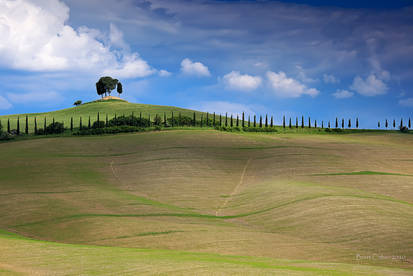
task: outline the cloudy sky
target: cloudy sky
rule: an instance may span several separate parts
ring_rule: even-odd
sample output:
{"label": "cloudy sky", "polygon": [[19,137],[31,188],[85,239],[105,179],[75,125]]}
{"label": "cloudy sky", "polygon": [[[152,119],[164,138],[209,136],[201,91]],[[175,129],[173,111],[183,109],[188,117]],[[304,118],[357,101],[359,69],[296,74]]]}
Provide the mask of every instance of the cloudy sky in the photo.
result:
{"label": "cloudy sky", "polygon": [[273,114],[279,123],[281,116],[309,116],[318,120],[333,120],[336,116],[348,118],[360,117],[362,127],[374,127],[379,120],[413,116],[413,0],[373,1],[309,1],[301,0],[291,1],[144,0],[0,0],[0,114],[36,112],[70,107],[75,100],[89,101],[97,98],[95,83],[101,76],[108,75],[118,78],[124,85],[123,97],[132,102],[181,106],[207,111],[236,113],[244,111],[250,114]]}

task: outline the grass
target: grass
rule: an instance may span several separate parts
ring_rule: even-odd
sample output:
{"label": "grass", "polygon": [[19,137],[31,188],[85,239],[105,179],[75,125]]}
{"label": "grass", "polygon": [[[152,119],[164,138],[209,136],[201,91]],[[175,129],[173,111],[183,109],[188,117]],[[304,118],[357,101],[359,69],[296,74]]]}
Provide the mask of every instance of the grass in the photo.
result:
{"label": "grass", "polygon": [[[409,162],[413,153],[413,142],[406,134],[356,133],[345,135],[328,135],[281,133],[273,134],[231,133],[201,129],[188,129],[103,136],[73,137],[51,137],[0,144],[0,230],[0,273],[48,274],[233,274],[346,275],[407,275],[412,274],[413,184],[409,176],[413,174],[413,169]],[[376,253],[385,256],[405,256],[400,261],[387,258],[357,260],[356,255],[375,257]]]}

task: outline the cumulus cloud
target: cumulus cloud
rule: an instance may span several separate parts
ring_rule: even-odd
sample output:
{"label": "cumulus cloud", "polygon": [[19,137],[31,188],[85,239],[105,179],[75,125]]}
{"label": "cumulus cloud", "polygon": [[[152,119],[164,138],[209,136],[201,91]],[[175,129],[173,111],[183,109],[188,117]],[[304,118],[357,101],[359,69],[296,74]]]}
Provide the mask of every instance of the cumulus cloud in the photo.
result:
{"label": "cumulus cloud", "polygon": [[323,79],[324,83],[335,84],[340,82],[340,80],[336,77],[334,75],[328,74],[323,74]]}
{"label": "cumulus cloud", "polygon": [[254,90],[260,86],[262,82],[262,81],[261,77],[257,76],[253,76],[246,74],[240,74],[240,72],[236,71],[232,71],[224,76],[223,79],[224,84],[227,89],[233,90],[246,91],[250,91]]}
{"label": "cumulus cloud", "polygon": [[[66,23],[69,18],[69,9],[64,2],[56,0],[43,0],[39,1],[25,0],[2,0],[0,4],[0,51],[0,64],[5,67],[33,71],[51,71],[64,70],[69,71],[74,70],[95,73],[100,73],[113,68],[118,77],[143,77],[151,74],[155,71],[136,53],[129,53],[121,31],[114,25],[110,26],[109,39],[101,39],[105,36],[98,30],[81,27],[76,30]],[[111,49],[111,45],[122,49],[122,51],[115,51]],[[110,45],[106,45],[103,40],[109,40]]]}
{"label": "cumulus cloud", "polygon": [[370,74],[366,79],[362,79],[360,76],[356,76],[354,79],[352,84],[350,88],[360,94],[364,96],[375,96],[379,95],[386,94],[386,93],[388,89],[387,85],[379,78],[374,74]]}
{"label": "cumulus cloud", "polygon": [[7,96],[10,101],[14,103],[22,104],[37,103],[43,103],[58,102],[62,100],[62,96],[58,93],[54,91],[50,91],[48,92],[39,92],[17,93],[8,93]]}
{"label": "cumulus cloud", "polygon": [[203,64],[199,62],[192,62],[190,59],[186,58],[181,62],[181,72],[187,75],[204,76],[209,76],[211,75],[209,71],[208,67]]}
{"label": "cumulus cloud", "polygon": [[202,111],[204,112],[208,112],[212,113],[215,112],[218,114],[223,114],[228,113],[229,117],[232,114],[236,116],[237,115],[241,115],[243,111],[247,114],[255,114],[252,107],[249,106],[244,104],[222,101],[209,101],[207,102],[202,102],[199,104],[189,107],[189,108]]}
{"label": "cumulus cloud", "polygon": [[313,97],[317,96],[320,92],[314,88],[308,88],[307,86],[292,78],[288,78],[285,73],[281,71],[282,72],[276,73],[269,70],[266,74],[267,78],[272,89],[277,96],[287,98],[297,98],[303,95],[309,95]]}
{"label": "cumulus cloud", "polygon": [[402,106],[409,107],[413,107],[413,98],[405,98],[407,99],[403,99],[399,100],[399,104]]}
{"label": "cumulus cloud", "polygon": [[347,90],[337,90],[334,94],[333,92],[333,96],[338,99],[350,98],[351,97],[355,94],[354,93]]}
{"label": "cumulus cloud", "polygon": [[12,105],[7,99],[2,96],[0,96],[0,110],[3,110],[8,109],[12,107]]}
{"label": "cumulus cloud", "polygon": [[161,70],[158,72],[159,76],[164,77],[168,77],[172,75],[172,73],[166,70],[162,70],[164,69]]}

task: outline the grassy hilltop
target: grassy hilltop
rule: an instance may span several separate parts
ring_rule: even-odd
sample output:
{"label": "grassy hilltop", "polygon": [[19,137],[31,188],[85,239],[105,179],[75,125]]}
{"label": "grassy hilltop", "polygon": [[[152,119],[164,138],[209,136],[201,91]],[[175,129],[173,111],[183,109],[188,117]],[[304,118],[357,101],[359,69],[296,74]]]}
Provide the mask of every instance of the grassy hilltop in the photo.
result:
{"label": "grassy hilltop", "polygon": [[194,111],[198,117],[203,113],[198,111],[170,106],[165,106],[144,104],[132,103],[126,101],[112,99],[114,100],[100,100],[83,104],[75,107],[54,111],[41,113],[19,114],[0,116],[3,126],[5,127],[7,123],[7,119],[10,119],[11,129],[15,129],[17,124],[17,119],[19,116],[21,129],[25,129],[25,117],[28,116],[29,120],[29,126],[30,132],[33,132],[34,126],[34,117],[37,117],[38,127],[43,127],[44,118],[46,118],[48,124],[52,122],[53,118],[59,122],[63,122],[67,128],[70,124],[70,119],[73,117],[75,127],[79,126],[80,117],[82,116],[83,124],[87,123],[88,118],[90,115],[92,123],[97,120],[97,113],[100,112],[100,120],[104,121],[107,113],[109,119],[113,118],[117,113],[117,116],[123,115],[131,115],[133,111],[135,116],[139,116],[140,111],[143,117],[147,118],[150,115],[152,119],[157,115],[162,117],[165,112],[170,117],[173,111],[176,117],[180,113],[183,115],[192,117]]}
{"label": "grassy hilltop", "polygon": [[223,273],[309,275],[411,275],[413,271],[413,141],[410,135],[391,133],[365,133],[342,135],[320,135],[228,133],[210,130],[181,130],[100,136],[50,138],[1,143],[0,176],[0,274],[95,274],[99,273],[126,274],[215,274]]}

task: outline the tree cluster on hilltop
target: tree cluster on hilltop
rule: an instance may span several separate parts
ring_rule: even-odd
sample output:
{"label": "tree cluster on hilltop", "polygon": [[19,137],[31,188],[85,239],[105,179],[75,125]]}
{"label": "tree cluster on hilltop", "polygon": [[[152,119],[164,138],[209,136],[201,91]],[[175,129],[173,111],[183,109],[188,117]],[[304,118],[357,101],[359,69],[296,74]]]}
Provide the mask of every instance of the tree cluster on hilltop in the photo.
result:
{"label": "tree cluster on hilltop", "polygon": [[96,88],[97,94],[101,96],[103,99],[103,95],[107,96],[109,93],[109,97],[111,93],[116,87],[119,95],[123,92],[123,88],[121,82],[120,82],[116,79],[111,78],[113,77],[108,76],[104,76],[99,79],[99,80],[96,84]]}

